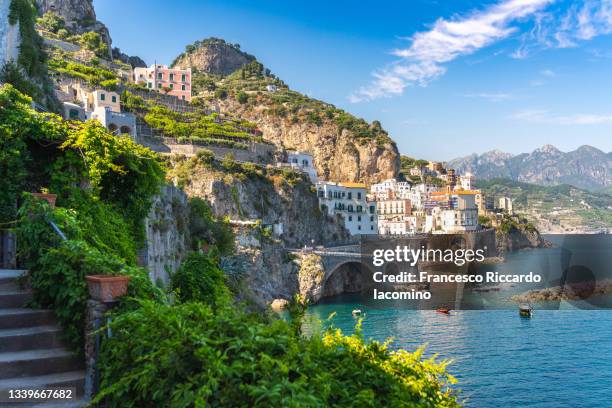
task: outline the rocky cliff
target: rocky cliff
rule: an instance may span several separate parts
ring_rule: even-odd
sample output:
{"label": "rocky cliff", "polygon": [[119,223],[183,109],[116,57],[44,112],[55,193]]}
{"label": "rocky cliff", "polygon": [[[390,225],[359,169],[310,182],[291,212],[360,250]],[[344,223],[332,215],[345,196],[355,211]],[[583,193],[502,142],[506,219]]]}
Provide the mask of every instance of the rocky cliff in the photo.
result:
{"label": "rocky cliff", "polygon": [[582,188],[594,190],[612,187],[612,153],[605,153],[591,146],[582,146],[573,151],[563,152],[550,145],[546,145],[529,153],[514,155],[497,151],[488,152],[481,155],[475,154],[450,161],[448,166],[462,172],[471,171],[478,178],[483,179],[504,178],[547,186],[563,184],[567,184]]}
{"label": "rocky cliff", "polygon": [[250,62],[255,60],[255,57],[240,50],[240,46],[236,44],[231,44],[222,39],[214,38],[210,38],[187,46],[186,51],[177,57],[171,65],[183,68],[191,68],[202,73],[218,75],[228,75]]}
{"label": "rocky cliff", "polygon": [[354,182],[375,183],[390,178],[395,178],[399,172],[399,153],[394,142],[389,139],[382,142],[376,139],[362,140],[357,139],[354,131],[347,129],[342,129],[331,119],[323,118],[317,123],[313,123],[307,120],[296,120],[291,117],[276,116],[270,112],[270,106],[264,98],[253,104],[242,104],[232,98],[217,101],[222,111],[227,111],[256,123],[262,132],[265,139],[284,149],[308,152],[313,155],[315,167],[320,178],[324,180],[341,182],[345,181]]}
{"label": "rocky cliff", "polygon": [[231,45],[222,40],[211,38],[188,46],[186,52],[178,56],[173,65],[192,68],[196,71],[193,78],[194,93],[206,104],[220,111],[255,122],[263,133],[263,138],[281,148],[308,152],[314,155],[314,163],[320,177],[325,180],[373,183],[397,176],[399,172],[399,155],[396,145],[377,120],[369,123],[329,104],[293,91],[252,56],[240,50],[237,45]]}
{"label": "rocky cliff", "polygon": [[544,240],[538,230],[531,224],[527,220],[517,216],[511,216],[505,215],[502,221],[495,227],[495,238],[497,250],[501,253],[514,251],[522,249],[548,247],[551,245],[548,241]]}
{"label": "rocky cliff", "polygon": [[91,31],[99,33],[103,40],[107,45],[109,50],[111,50],[112,40],[108,28],[101,22],[97,20],[93,4],[93,0],[36,0],[40,15],[42,15],[48,12],[52,12],[61,17],[64,21],[67,29],[74,33],[79,34]]}
{"label": "rocky cliff", "polygon": [[182,187],[189,196],[202,198],[209,202],[215,215],[229,218],[236,234],[236,255],[224,258],[222,264],[223,269],[238,287],[241,298],[263,305],[277,298],[290,299],[306,284],[301,282],[299,263],[291,257],[286,249],[347,239],[348,235],[341,219],[328,217],[320,211],[317,198],[311,184],[301,175],[291,172],[260,168],[253,166],[206,161],[201,157],[188,158],[174,155],[170,161],[171,168],[169,175],[172,181]]}

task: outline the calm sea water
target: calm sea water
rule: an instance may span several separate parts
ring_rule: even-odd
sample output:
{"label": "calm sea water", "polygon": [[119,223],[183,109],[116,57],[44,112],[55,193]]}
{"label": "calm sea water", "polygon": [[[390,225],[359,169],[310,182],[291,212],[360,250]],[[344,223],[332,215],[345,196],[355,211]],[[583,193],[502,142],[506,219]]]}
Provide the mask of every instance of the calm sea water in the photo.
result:
{"label": "calm sea water", "polygon": [[[383,341],[390,337],[394,338],[393,347],[413,350],[423,344],[427,345],[427,355],[437,354],[439,358],[453,360],[448,370],[459,380],[455,387],[461,390],[461,396],[467,407],[612,407],[612,309],[593,309],[592,305],[557,303],[558,310],[536,310],[531,319],[519,318],[517,310],[474,310],[454,311],[448,316],[431,311],[403,309],[392,305],[388,307],[371,307],[372,302],[361,295],[340,295],[309,308],[309,316],[324,320],[334,311],[333,325],[348,333],[353,332],[356,321],[351,314],[352,309],[361,308],[366,314],[363,324],[365,337]],[[573,259],[570,263],[589,264],[597,275],[612,268],[612,246],[608,246],[610,237],[556,237],[548,238],[560,246],[554,248],[518,252],[508,255],[506,263],[497,268],[523,271],[553,268],[553,274],[559,266],[556,262],[570,251]]]}

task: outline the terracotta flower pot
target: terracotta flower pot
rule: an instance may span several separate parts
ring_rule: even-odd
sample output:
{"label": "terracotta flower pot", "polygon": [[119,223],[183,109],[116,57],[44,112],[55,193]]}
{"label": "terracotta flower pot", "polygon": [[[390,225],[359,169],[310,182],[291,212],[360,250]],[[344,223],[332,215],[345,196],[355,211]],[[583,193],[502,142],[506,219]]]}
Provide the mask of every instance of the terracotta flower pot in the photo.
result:
{"label": "terracotta flower pot", "polygon": [[128,283],[131,277],[127,276],[119,276],[97,275],[88,275],[86,277],[89,293],[92,299],[104,302],[111,302],[116,300],[127,294]]}
{"label": "terracotta flower pot", "polygon": [[56,202],[57,196],[56,194],[36,193],[31,193],[33,196],[39,199],[44,200],[48,202],[51,208],[54,208]]}

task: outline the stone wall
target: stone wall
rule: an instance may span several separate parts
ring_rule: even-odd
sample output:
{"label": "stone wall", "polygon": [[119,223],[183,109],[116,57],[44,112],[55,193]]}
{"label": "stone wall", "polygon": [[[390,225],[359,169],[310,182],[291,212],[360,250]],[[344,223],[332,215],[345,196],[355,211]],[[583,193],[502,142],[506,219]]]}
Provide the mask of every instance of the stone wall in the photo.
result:
{"label": "stone wall", "polygon": [[232,154],[237,161],[250,162],[265,164],[270,164],[274,163],[275,153],[276,149],[273,145],[261,143],[251,143],[248,149],[240,149],[208,145],[204,146],[188,144],[183,144],[173,143],[171,139],[167,138],[162,140],[138,136],[138,142],[156,152],[170,154],[179,154],[187,156],[195,156],[198,150],[205,149],[212,151],[217,159],[221,159],[228,154]]}
{"label": "stone wall", "polygon": [[139,258],[141,266],[148,267],[149,275],[153,282],[159,282],[168,283],[169,273],[177,270],[185,256],[188,246],[188,234],[189,210],[187,197],[183,191],[173,186],[165,186],[155,198],[149,214],[145,221],[146,233],[146,246],[141,250]]}

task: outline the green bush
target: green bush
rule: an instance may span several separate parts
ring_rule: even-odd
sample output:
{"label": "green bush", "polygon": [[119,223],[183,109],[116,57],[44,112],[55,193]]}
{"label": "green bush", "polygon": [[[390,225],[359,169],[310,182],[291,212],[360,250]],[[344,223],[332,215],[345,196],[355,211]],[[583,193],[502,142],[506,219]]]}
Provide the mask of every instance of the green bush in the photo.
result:
{"label": "green bush", "polygon": [[190,214],[189,221],[189,227],[191,235],[191,246],[193,250],[200,250],[204,245],[211,246],[215,246],[222,255],[228,255],[234,252],[234,235],[228,220],[215,217],[208,203],[200,198],[194,197],[189,200],[189,210]]}
{"label": "green bush", "polygon": [[223,271],[218,267],[217,262],[213,255],[204,254],[197,252],[192,252],[188,256],[182,263],[179,269],[171,276],[170,287],[180,302],[198,301],[211,305],[218,305],[228,302],[230,298],[230,293],[225,283],[225,277]]}
{"label": "green bush", "polygon": [[41,17],[37,19],[36,23],[45,30],[53,33],[57,33],[61,29],[65,29],[65,22],[62,17],[58,16],[55,12],[48,11]]}
{"label": "green bush", "polygon": [[104,340],[100,359],[101,391],[94,402],[105,399],[108,407],[130,407],[153,406],[178,407],[206,406],[219,407],[457,407],[456,398],[446,386],[454,380],[446,374],[444,363],[421,359],[422,352],[390,351],[387,344],[363,340],[359,333],[346,337],[337,330],[329,329],[321,336],[304,337],[297,334],[291,325],[284,321],[270,319],[260,315],[249,315],[232,305],[216,307],[197,302],[174,306],[142,302],[142,308],[114,317],[110,326],[114,335]]}

